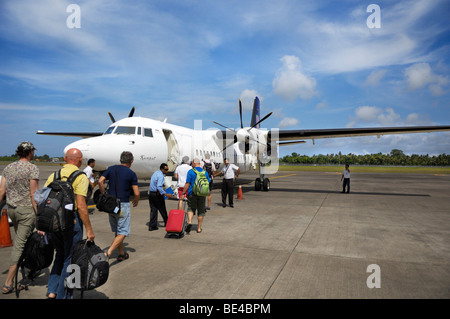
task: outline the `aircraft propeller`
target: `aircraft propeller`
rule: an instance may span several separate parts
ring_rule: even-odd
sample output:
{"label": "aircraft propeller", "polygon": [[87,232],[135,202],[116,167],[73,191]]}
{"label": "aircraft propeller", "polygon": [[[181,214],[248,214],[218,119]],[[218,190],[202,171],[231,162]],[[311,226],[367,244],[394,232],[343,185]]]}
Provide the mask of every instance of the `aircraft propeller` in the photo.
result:
{"label": "aircraft propeller", "polygon": [[[244,134],[241,133],[240,135],[245,135],[245,137],[244,137],[247,141],[245,141],[245,149],[248,150],[248,143],[249,145],[248,140],[252,139],[251,140],[258,143],[262,145],[264,145],[264,144],[258,141],[253,138],[248,134],[252,129],[256,127],[262,122],[272,115],[273,112],[271,112],[249,128],[248,129],[244,129],[242,119],[242,103],[240,99],[239,100],[239,112],[240,116],[241,128],[245,130]],[[230,130],[234,132],[235,134],[233,142],[232,142],[224,147],[223,150],[224,151],[230,146],[234,144],[238,141],[237,135],[238,135],[240,130],[238,131],[223,125],[217,122],[213,121],[215,124]],[[256,103],[256,99],[255,97],[255,102],[253,103]]]}
{"label": "aircraft propeller", "polygon": [[[135,111],[135,107],[132,107],[132,108],[129,113],[128,117],[133,117]],[[113,124],[114,123],[116,122],[116,121],[112,114],[109,111],[108,114]]]}

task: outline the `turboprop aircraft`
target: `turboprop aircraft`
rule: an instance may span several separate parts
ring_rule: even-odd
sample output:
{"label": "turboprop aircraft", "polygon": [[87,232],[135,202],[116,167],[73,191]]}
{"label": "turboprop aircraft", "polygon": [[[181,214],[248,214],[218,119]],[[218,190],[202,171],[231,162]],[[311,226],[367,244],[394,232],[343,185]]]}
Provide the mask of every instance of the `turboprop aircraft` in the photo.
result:
{"label": "turboprop aircraft", "polygon": [[159,169],[161,163],[167,163],[169,168],[166,180],[166,187],[174,184],[171,177],[176,167],[180,164],[183,157],[187,155],[191,160],[196,157],[202,159],[208,154],[219,170],[223,165],[223,159],[228,158],[231,162],[240,167],[242,173],[258,169],[260,177],[255,179],[255,190],[261,190],[269,191],[271,182],[264,175],[276,172],[278,161],[278,150],[279,146],[304,143],[308,140],[313,140],[325,138],[349,137],[375,135],[379,138],[381,135],[450,131],[450,125],[427,126],[385,127],[294,130],[261,129],[259,124],[269,117],[271,113],[260,119],[260,102],[257,96],[254,101],[251,123],[249,127],[244,127],[242,121],[242,104],[239,99],[241,127],[235,130],[213,121],[224,129],[210,129],[202,130],[202,121],[195,121],[193,129],[143,117],[134,117],[134,106],[127,117],[116,121],[112,114],[108,112],[112,124],[103,132],[50,132],[38,131],[36,134],[78,137],[84,138],[66,146],[64,153],[71,148],[77,148],[83,152],[84,162],[93,157],[96,161],[95,170],[102,172],[109,166],[119,163],[120,154],[124,151],[130,151],[134,154],[133,170],[137,175],[139,179],[150,179],[153,173]]}

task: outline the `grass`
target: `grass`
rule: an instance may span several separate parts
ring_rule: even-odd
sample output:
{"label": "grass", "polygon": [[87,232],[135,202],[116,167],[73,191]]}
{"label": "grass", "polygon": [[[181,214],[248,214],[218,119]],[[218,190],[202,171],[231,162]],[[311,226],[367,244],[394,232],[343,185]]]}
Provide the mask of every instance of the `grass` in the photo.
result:
{"label": "grass", "polygon": [[[450,167],[409,167],[387,166],[350,166],[350,170],[353,172],[368,173],[393,173],[416,174],[450,174]],[[279,165],[279,171],[291,171],[334,172],[341,172],[344,170],[344,166],[313,166],[291,165]]]}

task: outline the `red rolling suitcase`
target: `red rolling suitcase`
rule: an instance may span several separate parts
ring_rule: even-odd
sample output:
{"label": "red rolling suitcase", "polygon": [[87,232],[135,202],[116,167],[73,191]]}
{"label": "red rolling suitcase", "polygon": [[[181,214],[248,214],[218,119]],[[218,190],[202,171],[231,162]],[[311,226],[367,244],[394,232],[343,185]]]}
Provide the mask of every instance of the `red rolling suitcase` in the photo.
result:
{"label": "red rolling suitcase", "polygon": [[187,224],[188,220],[187,215],[184,210],[174,209],[173,209],[169,211],[169,213],[168,218],[166,226],[166,238],[180,238],[184,237],[185,231]]}

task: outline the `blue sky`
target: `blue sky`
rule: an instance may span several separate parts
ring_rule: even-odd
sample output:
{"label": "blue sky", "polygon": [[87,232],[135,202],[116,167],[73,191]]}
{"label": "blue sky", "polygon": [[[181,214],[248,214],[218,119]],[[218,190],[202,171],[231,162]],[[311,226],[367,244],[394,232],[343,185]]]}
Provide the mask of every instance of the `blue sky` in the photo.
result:
{"label": "blue sky", "polygon": [[[22,140],[34,142],[39,155],[62,156],[63,147],[77,138],[42,136],[35,135],[36,130],[55,131],[103,131],[111,122],[106,112],[111,112],[116,119],[127,116],[132,106],[136,107],[135,115],[160,119],[168,118],[168,122],[194,128],[194,119],[203,119],[203,129],[214,127],[213,120],[233,128],[239,127],[238,99],[242,98],[244,109],[244,125],[250,122],[252,102],[256,94],[261,100],[261,116],[274,112],[263,124],[265,128],[297,129],[450,124],[450,25],[448,21],[450,2],[433,0],[401,1],[302,1],[298,0],[256,1],[169,1],[106,1],[6,0],[0,2],[0,155],[11,155]],[[436,133],[353,138],[328,139],[280,148],[280,155],[292,154],[371,153],[388,153],[396,147],[408,154],[433,154],[450,153],[450,133]],[[372,2],[381,8],[380,28],[369,28],[367,21],[373,12],[366,12]],[[66,21],[74,11],[66,10],[72,2],[80,7],[80,28],[69,28]]]}

